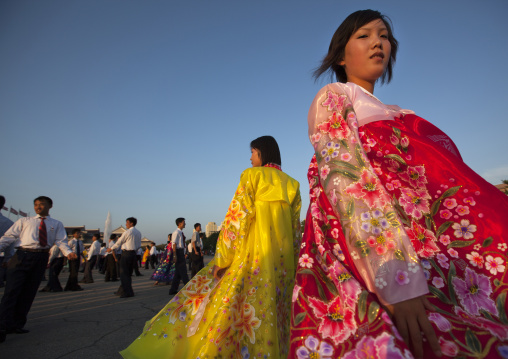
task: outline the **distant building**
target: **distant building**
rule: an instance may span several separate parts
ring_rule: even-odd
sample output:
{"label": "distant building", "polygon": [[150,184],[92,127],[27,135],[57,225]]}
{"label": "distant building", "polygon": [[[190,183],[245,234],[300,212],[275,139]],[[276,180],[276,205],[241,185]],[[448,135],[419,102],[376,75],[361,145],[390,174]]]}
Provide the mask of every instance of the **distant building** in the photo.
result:
{"label": "distant building", "polygon": [[219,230],[215,222],[208,222],[207,226],[206,224],[205,233],[208,238],[212,233],[218,232]]}

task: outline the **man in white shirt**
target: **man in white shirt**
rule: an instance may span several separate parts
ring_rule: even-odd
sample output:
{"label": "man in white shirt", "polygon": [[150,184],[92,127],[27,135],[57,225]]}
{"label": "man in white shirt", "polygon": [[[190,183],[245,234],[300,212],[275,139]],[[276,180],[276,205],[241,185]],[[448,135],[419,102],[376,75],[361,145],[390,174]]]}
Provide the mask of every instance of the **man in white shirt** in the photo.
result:
{"label": "man in white shirt", "polygon": [[187,251],[186,256],[187,254],[187,260],[189,271],[191,271],[192,267],[192,242],[189,242],[187,246]]}
{"label": "man in white shirt", "polygon": [[105,282],[114,281],[118,281],[117,260],[116,256],[115,251],[108,251],[108,249],[112,248],[116,242],[116,234],[111,234],[107,247],[106,251],[105,264],[106,268],[105,273]]}
{"label": "man in white shirt", "polygon": [[92,238],[92,243],[88,250],[87,263],[86,261],[83,281],[82,279],[81,283],[92,283],[94,282],[92,274],[92,270],[96,263],[100,250],[99,234],[94,234]]}
{"label": "man in white shirt", "polygon": [[77,258],[72,260],[68,261],[69,272],[69,276],[67,282],[65,286],[64,291],[82,291],[83,289],[78,283],[78,275],[80,264],[81,257],[85,258],[83,254],[83,250],[84,248],[80,238],[81,238],[81,233],[79,229],[74,229],[72,238],[68,240],[68,245],[73,253],[75,253]]}
{"label": "man in white shirt", "polygon": [[157,257],[156,259],[157,254],[157,250],[155,244],[156,243],[151,243],[150,254],[150,264],[152,269],[155,269],[155,266],[157,262]]}
{"label": "man in white shirt", "polygon": [[113,246],[106,251],[111,252],[121,247],[122,253],[120,260],[120,275],[121,285],[116,294],[123,298],[133,297],[134,293],[132,287],[132,282],[131,275],[133,271],[136,259],[136,251],[141,245],[141,234],[135,227],[137,223],[137,219],[133,217],[129,217],[126,221],[126,225],[127,229]]}
{"label": "man in white shirt", "polygon": [[192,263],[191,278],[204,267],[203,254],[203,245],[201,237],[201,224],[197,222],[194,226],[194,230],[191,241],[192,249],[191,255]]}
{"label": "man in white shirt", "polygon": [[172,234],[172,240],[173,252],[177,255],[174,255],[175,267],[175,272],[171,287],[169,293],[171,295],[177,294],[178,287],[181,279],[184,285],[189,281],[185,259],[185,237],[182,230],[185,228],[185,218],[177,218],[176,221],[177,228]]}
{"label": "man in white shirt", "polygon": [[101,274],[105,274],[105,267],[106,249],[106,243],[101,243],[101,247],[98,258],[98,265],[99,273]]}
{"label": "man in white shirt", "polygon": [[52,245],[54,246],[50,249],[50,253],[48,261],[49,267],[49,279],[46,286],[39,290],[41,292],[59,292],[63,291],[61,284],[58,277],[60,273],[63,268],[64,259],[63,255],[61,251],[57,245]]}
{"label": "man in white shirt", "polygon": [[33,217],[25,217],[18,220],[10,227],[0,239],[0,252],[4,251],[13,242],[18,248],[8,265],[6,288],[0,304],[0,343],[5,341],[7,333],[23,334],[28,332],[24,327],[27,320],[27,316],[47,266],[50,249],[55,243],[70,261],[78,257],[72,252],[67,243],[67,236],[63,224],[49,216],[49,211],[52,207],[53,203],[49,197],[41,196],[34,200],[34,210],[37,215]]}
{"label": "man in white shirt", "polygon": [[[14,246],[12,245],[4,251],[0,253],[0,288],[4,287],[4,282],[6,278],[6,272],[7,262],[14,253]],[[13,225],[13,221],[8,218],[4,216],[0,213],[0,237],[2,237],[7,230]],[[4,207],[6,201],[4,196],[0,196],[0,210]]]}

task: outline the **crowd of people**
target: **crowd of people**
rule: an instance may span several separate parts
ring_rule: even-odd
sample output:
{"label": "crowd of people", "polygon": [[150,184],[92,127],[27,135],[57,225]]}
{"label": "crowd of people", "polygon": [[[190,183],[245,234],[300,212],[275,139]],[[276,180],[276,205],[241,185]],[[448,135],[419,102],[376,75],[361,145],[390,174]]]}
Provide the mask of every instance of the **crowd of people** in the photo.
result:
{"label": "crowd of people", "polygon": [[[24,334],[30,331],[24,327],[27,320],[27,315],[38,290],[42,292],[80,291],[84,289],[80,284],[94,283],[93,269],[103,275],[105,283],[120,281],[120,285],[115,294],[122,298],[134,297],[131,276],[142,276],[139,270],[144,261],[149,262],[154,270],[151,279],[168,284],[172,281],[176,266],[172,262],[174,249],[169,236],[168,244],[164,253],[160,253],[153,242],[144,252],[141,246],[141,233],[136,229],[137,219],[133,217],[126,218],[126,230],[118,239],[116,234],[111,235],[107,244],[101,242],[100,234],[93,234],[91,245],[86,250],[82,241],[80,229],[73,229],[71,238],[68,238],[62,223],[50,217],[49,212],[53,205],[52,199],[43,195],[34,200],[34,209],[37,215],[33,217],[21,218],[14,223],[0,213],[0,285],[5,288],[0,305],[0,343],[6,340],[6,334]],[[193,268],[200,270],[203,266],[201,226],[198,222],[195,226],[193,238],[189,243],[193,247],[184,257],[192,258]],[[65,287],[60,284],[59,275],[66,266],[69,273]],[[39,290],[40,283],[45,279],[46,268],[48,273],[47,284]],[[0,209],[5,203],[5,197],[0,195]],[[181,274],[185,285],[188,281],[187,273]],[[83,277],[79,281],[79,272],[83,272]]]}
{"label": "crowd of people", "polygon": [[[389,20],[376,10],[361,10],[348,16],[333,35],[328,52],[315,72],[316,79],[328,72],[338,80],[319,90],[308,113],[308,135],[315,152],[308,169],[310,203],[303,230],[300,226],[300,184],[283,171],[279,147],[273,136],[262,136],[250,142],[252,167],[243,172],[223,222],[214,258],[204,267],[200,223],[196,223],[190,244],[184,236],[185,218],[178,218],[159,263],[153,246],[139,252],[141,235],[132,216],[126,220],[127,231],[107,246],[105,262],[118,261],[121,284],[117,294],[123,298],[134,296],[130,279],[140,257],[146,269],[151,262],[155,284],[171,282],[169,303],[147,323],[139,337],[120,353],[127,359],[156,358],[411,358],[415,357],[508,358],[507,286],[506,269],[508,198],[465,165],[454,142],[435,126],[410,111],[383,103],[373,95],[376,82],[390,82],[398,48]],[[82,253],[78,237],[68,240],[61,223],[49,217],[52,199],[38,196],[34,202],[36,217],[21,219],[11,225],[0,240],[0,253],[17,242],[17,250],[9,262],[6,289],[0,305],[0,342],[9,333],[25,333],[24,323],[48,261],[68,257],[70,275],[65,290],[80,290],[76,275]],[[93,254],[88,256],[86,281],[93,281],[91,273]],[[51,280],[62,268],[59,260],[50,271]],[[106,276],[108,280],[116,280],[116,272]]]}

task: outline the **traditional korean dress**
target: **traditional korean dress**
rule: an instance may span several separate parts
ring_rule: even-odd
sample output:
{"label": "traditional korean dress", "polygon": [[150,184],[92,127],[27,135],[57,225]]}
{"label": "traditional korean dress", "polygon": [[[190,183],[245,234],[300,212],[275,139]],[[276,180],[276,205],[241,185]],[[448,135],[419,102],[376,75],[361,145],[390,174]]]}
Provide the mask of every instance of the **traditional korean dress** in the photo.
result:
{"label": "traditional korean dress", "polygon": [[168,244],[162,256],[162,261],[155,270],[150,279],[155,281],[169,283],[172,281],[174,274],[175,270],[175,266],[173,264],[173,254],[172,245]]}
{"label": "traditional korean dress", "polygon": [[[508,289],[506,274],[508,227],[508,197],[471,170],[462,160],[456,147],[449,137],[433,125],[409,111],[385,105],[361,87],[351,83],[326,85],[316,96],[309,112],[309,138],[316,151],[309,168],[310,199],[292,301],[290,358],[400,358],[412,356],[381,304],[395,303],[425,294],[436,310],[427,314],[436,332],[444,356],[484,358],[508,357],[508,320],[506,314],[506,296]],[[424,358],[434,357],[430,347],[424,343]]]}
{"label": "traditional korean dress", "polygon": [[[299,221],[301,203],[298,182],[277,168],[269,167],[254,167],[244,171],[221,228],[214,259],[193,278],[156,316],[146,323],[143,333],[121,354],[125,358],[250,358],[286,359],[289,347],[289,325],[292,289],[294,282],[296,264],[301,239]],[[214,265],[227,269],[219,282],[213,276]]]}

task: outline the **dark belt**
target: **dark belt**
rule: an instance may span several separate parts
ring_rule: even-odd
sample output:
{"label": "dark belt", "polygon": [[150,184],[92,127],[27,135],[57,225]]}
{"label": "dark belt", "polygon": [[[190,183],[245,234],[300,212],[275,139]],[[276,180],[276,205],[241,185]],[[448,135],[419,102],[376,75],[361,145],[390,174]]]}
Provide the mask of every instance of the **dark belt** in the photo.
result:
{"label": "dark belt", "polygon": [[26,252],[39,253],[49,253],[50,249],[48,248],[44,248],[36,249],[30,248],[18,247],[18,250]]}
{"label": "dark belt", "polygon": [[134,253],[137,251],[133,250],[122,250],[122,252],[129,253]]}

